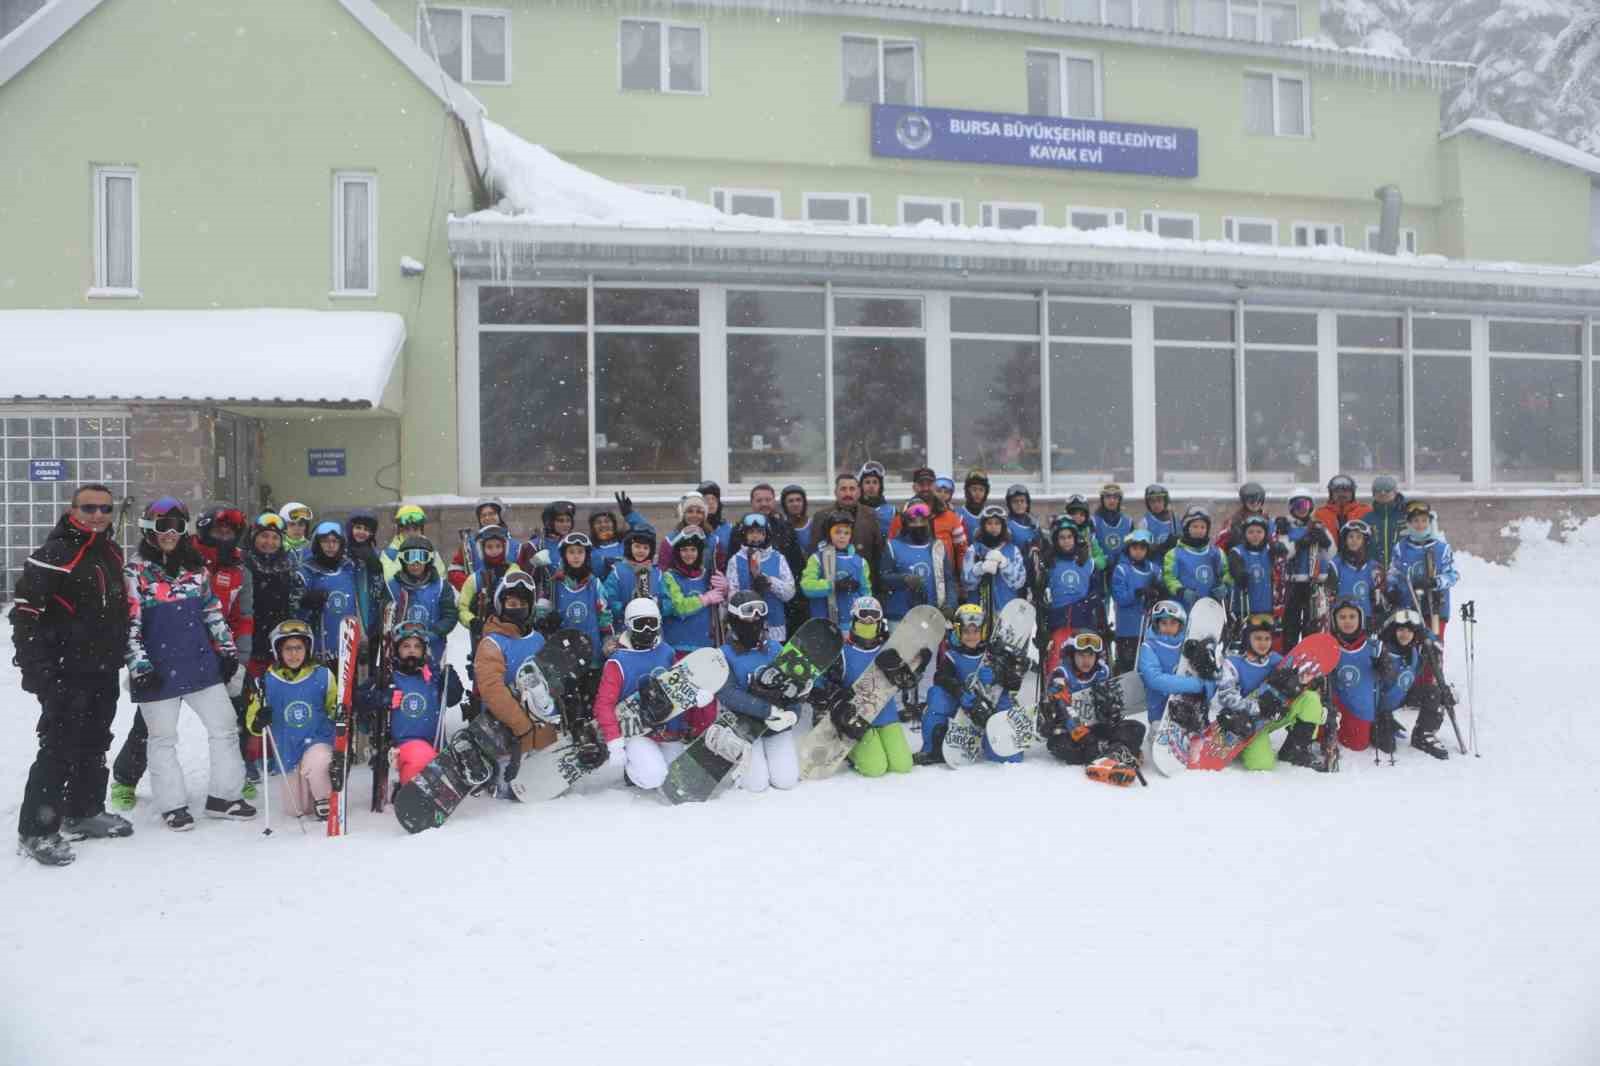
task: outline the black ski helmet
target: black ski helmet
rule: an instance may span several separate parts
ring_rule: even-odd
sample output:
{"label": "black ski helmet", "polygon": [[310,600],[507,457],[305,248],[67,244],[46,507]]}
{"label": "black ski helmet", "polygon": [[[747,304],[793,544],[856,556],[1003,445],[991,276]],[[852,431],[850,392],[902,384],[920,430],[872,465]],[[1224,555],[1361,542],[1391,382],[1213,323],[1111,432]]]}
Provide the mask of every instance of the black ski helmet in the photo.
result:
{"label": "black ski helmet", "polygon": [[1253,481],[1242,484],[1239,490],[1238,497],[1241,505],[1247,506],[1252,503],[1264,503],[1266,498],[1266,490],[1261,484]]}
{"label": "black ski helmet", "polygon": [[[656,534],[653,528],[643,528],[631,527],[622,534],[620,541],[625,559],[632,562],[631,546],[635,543],[644,543],[648,545],[650,550],[649,558],[653,558],[656,553],[658,543]],[[704,534],[700,533],[701,539],[704,540]]]}
{"label": "black ski helmet", "polygon": [[1204,521],[1206,528],[1206,536],[1209,536],[1212,525],[1212,519],[1208,510],[1199,506],[1191,506],[1184,513],[1179,524],[1179,530],[1187,536],[1189,526],[1196,521]]}
{"label": "black ski helmet", "polygon": [[1337,474],[1326,483],[1330,500],[1336,492],[1341,490],[1349,492],[1353,498],[1357,490],[1356,483],[1350,476],[1343,474]]}
{"label": "black ski helmet", "polygon": [[1157,483],[1151,483],[1145,487],[1143,495],[1147,510],[1150,506],[1151,499],[1159,496],[1164,502],[1170,503],[1170,494],[1167,488],[1163,484]]}
{"label": "black ski helmet", "polygon": [[153,546],[156,542],[156,535],[160,532],[176,532],[182,535],[187,534],[189,525],[189,512],[185,505],[175,497],[164,496],[152,501],[145,507],[139,522],[143,540]]}

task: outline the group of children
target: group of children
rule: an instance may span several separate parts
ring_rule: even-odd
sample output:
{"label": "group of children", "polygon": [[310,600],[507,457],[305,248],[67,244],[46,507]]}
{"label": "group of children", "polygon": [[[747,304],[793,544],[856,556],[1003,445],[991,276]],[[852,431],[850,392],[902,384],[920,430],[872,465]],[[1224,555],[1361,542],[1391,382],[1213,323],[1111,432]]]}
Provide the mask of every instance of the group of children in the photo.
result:
{"label": "group of children", "polygon": [[[356,704],[368,733],[386,735],[402,785],[429,763],[442,746],[446,709],[464,701],[465,718],[488,710],[532,751],[555,742],[558,731],[521,708],[516,675],[556,629],[581,631],[604,662],[593,680],[594,743],[581,756],[590,769],[612,762],[632,786],[657,788],[682,746],[712,725],[719,709],[760,718],[766,727],[741,773],[746,789],[791,788],[800,780],[793,728],[817,707],[841,707],[840,694],[869,668],[894,625],[917,605],[939,606],[952,625],[910,706],[893,699],[862,734],[849,758],[868,777],[939,762],[948,723],[987,687],[1002,694],[981,713],[1003,713],[1022,692],[1022,668],[985,654],[993,621],[1012,599],[1028,599],[1039,617],[1044,681],[1038,724],[1052,756],[1118,782],[1140,762],[1146,727],[1119,714],[1077,721],[1071,696],[1137,669],[1154,725],[1171,695],[1190,696],[1257,735],[1240,759],[1248,769],[1269,769],[1279,760],[1325,770],[1317,734],[1331,708],[1345,747],[1394,752],[1399,706],[1417,708],[1411,746],[1443,759],[1437,734],[1450,693],[1440,677],[1440,650],[1456,569],[1427,504],[1400,498],[1392,478],[1376,478],[1372,505],[1357,502],[1352,479],[1335,477],[1321,507],[1307,494],[1289,496],[1286,515],[1269,516],[1263,487],[1248,483],[1221,531],[1201,506],[1176,515],[1164,486],[1147,486],[1142,516],[1125,513],[1121,487],[1105,485],[1094,508],[1080,495],[1042,525],[1022,485],[991,504],[987,477],[974,471],[958,504],[953,481],[919,469],[910,499],[898,507],[883,500],[884,470],[871,463],[858,474],[859,503],[810,520],[803,490],[751,494],[764,504],[729,522],[714,483],[681,497],[673,529],[660,536],[622,493],[578,531],[575,505],[552,502],[528,537],[514,537],[504,505],[485,499],[449,561],[426,535],[426,514],[413,504],[398,508],[394,537],[382,544],[371,511],[319,523],[301,503],[261,515],[248,527],[234,508],[209,511],[194,534],[239,649],[249,652],[237,704],[251,781],[264,765],[281,776],[290,812],[323,814],[343,768],[332,757],[338,694],[330,660],[343,619],[355,617],[364,636]],[[622,739],[614,709],[646,680],[696,649],[719,647],[732,668],[727,687],[645,737]],[[845,634],[840,666],[801,700],[781,700],[749,683],[778,654],[794,620],[827,617]],[[1205,596],[1223,603],[1231,623],[1211,670],[1182,671],[1188,612]],[[1283,656],[1302,636],[1328,627],[1340,645],[1340,664],[1322,686],[1307,688]],[[465,686],[445,660],[446,639],[459,624],[470,633]],[[869,553],[856,526],[864,508],[887,537]],[[137,774],[116,773],[112,806],[130,808]],[[905,727],[921,727],[921,749],[914,753]],[[1275,753],[1267,737],[1278,728],[1289,734]]]}

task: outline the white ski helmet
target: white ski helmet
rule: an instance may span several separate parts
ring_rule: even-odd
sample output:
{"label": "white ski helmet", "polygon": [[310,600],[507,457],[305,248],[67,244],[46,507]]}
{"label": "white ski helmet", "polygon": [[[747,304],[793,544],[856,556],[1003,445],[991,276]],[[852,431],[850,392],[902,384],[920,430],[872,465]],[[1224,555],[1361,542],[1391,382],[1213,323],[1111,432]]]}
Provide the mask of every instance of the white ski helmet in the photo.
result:
{"label": "white ski helmet", "polygon": [[660,636],[662,621],[659,607],[654,599],[647,597],[638,597],[629,601],[624,612],[624,622],[629,641],[635,648],[653,647]]}
{"label": "white ski helmet", "polygon": [[[286,525],[293,521],[303,521],[309,527],[314,520],[314,513],[308,505],[297,501],[291,501],[280,508],[278,514]],[[303,517],[294,517],[303,513]]]}

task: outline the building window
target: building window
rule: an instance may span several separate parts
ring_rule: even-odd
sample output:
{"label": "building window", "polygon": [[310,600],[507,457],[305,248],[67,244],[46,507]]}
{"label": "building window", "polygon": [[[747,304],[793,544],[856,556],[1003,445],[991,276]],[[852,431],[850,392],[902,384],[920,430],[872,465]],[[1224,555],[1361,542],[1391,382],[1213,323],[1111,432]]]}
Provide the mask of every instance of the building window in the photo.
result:
{"label": "building window", "polygon": [[510,79],[509,27],[510,13],[504,10],[463,7],[419,7],[417,38],[424,51],[434,57],[444,71],[458,81],[489,84],[508,84]]}
{"label": "building window", "polygon": [[1574,322],[1491,320],[1488,324],[1492,458],[1492,477],[1497,481],[1524,482],[1577,482],[1581,477],[1580,458],[1582,325]]}
{"label": "building window", "polygon": [[1245,335],[1246,475],[1254,480],[1285,485],[1300,481],[1316,482],[1319,473],[1317,344],[1318,328],[1316,312],[1245,311]]}
{"label": "building window", "polygon": [[1050,300],[1048,318],[1050,341],[1049,379],[1050,411],[1050,467],[1053,473],[1087,481],[1129,481],[1133,480],[1132,311],[1131,304]]}
{"label": "building window", "polygon": [[950,303],[952,422],[955,466],[959,469],[979,468],[1016,477],[1038,478],[1041,471],[1040,434],[1040,303],[1037,297],[991,298],[952,296]]}
{"label": "building window", "polygon": [[628,91],[698,94],[706,92],[706,34],[701,26],[657,20],[622,19],[619,28],[619,56],[621,89]]}
{"label": "building window", "polygon": [[780,192],[772,190],[723,188],[712,188],[711,193],[712,206],[728,214],[770,218],[782,218]]}
{"label": "building window", "polygon": [[727,295],[727,390],[729,479],[736,484],[767,480],[777,483],[827,479],[826,348],[824,293],[818,290],[729,291]]}
{"label": "building window", "polygon": [[1413,316],[1413,380],[1424,387],[1413,389],[1413,436],[1415,481],[1419,482],[1472,483],[1473,477],[1471,378],[1471,321],[1466,318],[1448,318],[1418,313]]}
{"label": "building window", "polygon": [[1337,323],[1340,469],[1353,473],[1400,473],[1404,467],[1404,370],[1402,353],[1405,343],[1403,318],[1393,315],[1364,315],[1340,314]]}
{"label": "building window", "polygon": [[686,199],[688,190],[683,186],[637,183],[633,183],[628,186],[637,191],[680,199]]}
{"label": "building window", "polygon": [[903,225],[913,225],[923,221],[931,221],[951,225],[962,225],[962,202],[958,199],[946,199],[903,196],[898,199],[899,222]]}
{"label": "building window", "polygon": [[1126,228],[1126,212],[1121,209],[1081,206],[1069,206],[1066,211],[1067,225],[1071,228],[1085,231],[1108,228]]}
{"label": "building window", "polygon": [[1017,17],[1039,18],[1045,15],[1045,0],[963,0],[963,10],[974,13],[1011,15]]}
{"label": "building window", "polygon": [[1018,229],[1042,224],[1043,209],[1041,205],[998,202],[985,202],[980,204],[980,226],[1004,229]]}
{"label": "building window", "polygon": [[1069,20],[1123,27],[1135,27],[1154,30],[1170,30],[1176,27],[1176,0],[1065,0],[1065,18]]}
{"label": "building window", "polygon": [[89,296],[134,297],[139,295],[138,280],[139,227],[138,220],[138,173],[135,168],[106,166],[94,168],[95,264],[94,282]]}
{"label": "building window", "polygon": [[340,172],[334,178],[333,259],[334,295],[372,296],[377,294],[376,240],[377,200],[377,178],[373,174]]}
{"label": "building window", "polygon": [[1226,306],[1157,305],[1154,309],[1157,475],[1161,482],[1197,481],[1212,484],[1234,481],[1236,468],[1234,308]]}
{"label": "building window", "polygon": [[1293,3],[1275,2],[1271,0],[1195,0],[1193,16],[1193,32],[1201,35],[1230,37],[1250,41],[1286,43],[1300,38],[1298,6]]}
{"label": "building window", "polygon": [[926,346],[922,297],[840,293],[835,296],[832,359],[833,399],[833,451],[835,472],[855,472],[867,459],[877,459],[889,468],[908,471],[924,463],[927,451]]}
{"label": "building window", "polygon": [[1145,211],[1142,215],[1143,229],[1159,236],[1194,240],[1198,238],[1198,215],[1193,213],[1152,211]]}
{"label": "building window", "polygon": [[816,221],[849,224],[866,224],[870,222],[870,198],[864,194],[840,193],[805,193],[803,199],[804,218],[809,221]]}
{"label": "building window", "polygon": [[582,287],[482,287],[478,289],[478,338],[481,483],[485,486],[577,485],[587,483],[589,474],[587,308],[588,292]]}
{"label": "building window", "polygon": [[1310,134],[1310,101],[1305,77],[1267,72],[1245,73],[1245,128],[1248,133],[1267,136],[1304,137]]}
{"label": "building window", "polygon": [[[1418,249],[1417,233],[1414,228],[1401,228],[1400,233],[1399,249],[1405,253],[1415,255]],[[1379,232],[1379,226],[1366,226],[1365,231],[1365,251],[1377,251],[1377,243]]]}
{"label": "building window", "polygon": [[846,102],[918,105],[921,101],[920,66],[917,42],[910,40],[855,36],[845,36],[842,40],[842,74],[843,98]]}
{"label": "building window", "polygon": [[1029,115],[1099,119],[1101,113],[1099,61],[1095,55],[1052,51],[1029,50],[1026,54],[1026,73]]}
{"label": "building window", "polygon": [[1224,217],[1224,239],[1232,242],[1270,245],[1277,245],[1278,223],[1274,220],[1233,216]]}
{"label": "building window", "polygon": [[1298,247],[1339,246],[1344,245],[1344,232],[1342,224],[1297,221],[1292,224],[1293,245]]}

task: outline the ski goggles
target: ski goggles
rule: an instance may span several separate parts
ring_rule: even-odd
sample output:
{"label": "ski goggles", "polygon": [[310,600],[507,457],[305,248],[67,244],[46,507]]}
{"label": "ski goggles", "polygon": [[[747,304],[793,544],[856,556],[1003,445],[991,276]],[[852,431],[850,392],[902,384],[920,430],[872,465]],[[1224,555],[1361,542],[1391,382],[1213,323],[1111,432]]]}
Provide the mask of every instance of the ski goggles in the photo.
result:
{"label": "ski goggles", "polygon": [[1310,514],[1313,508],[1313,501],[1308,497],[1292,497],[1288,502],[1288,506],[1290,513],[1298,517]]}
{"label": "ski goggles", "polygon": [[883,480],[886,476],[886,472],[885,467],[881,463],[874,461],[870,461],[861,466],[858,476],[858,480],[863,479],[868,476],[876,476]]}
{"label": "ski goggles", "polygon": [[1182,624],[1186,622],[1186,613],[1180,604],[1170,600],[1157,603],[1151,612],[1151,619],[1152,623],[1167,619],[1172,619]]}
{"label": "ski goggles", "polygon": [[139,523],[140,529],[162,533],[175,533],[182,534],[186,532],[188,527],[188,520],[180,515],[164,515],[153,519],[141,519]]}
{"label": "ski goggles", "polygon": [[559,540],[559,548],[563,551],[569,547],[577,546],[586,549],[592,549],[592,542],[586,534],[574,532],[566,535]]}
{"label": "ski goggles", "polygon": [[281,533],[285,528],[285,523],[281,516],[272,512],[267,512],[260,515],[256,520],[256,526],[260,529],[273,530]]}
{"label": "ski goggles", "polygon": [[300,508],[290,512],[288,516],[288,521],[293,522],[309,523],[313,517],[312,511],[308,508]]}
{"label": "ski goggles", "polygon": [[1425,621],[1419,612],[1409,609],[1396,610],[1389,620],[1389,627],[1408,626],[1420,631],[1425,628]]}
{"label": "ski goggles", "polygon": [[730,613],[736,618],[742,621],[754,621],[766,619],[768,613],[768,607],[764,600],[755,600],[729,607]]}
{"label": "ski goggles", "polygon": [[409,565],[415,563],[426,563],[430,560],[432,552],[426,549],[415,548],[398,551],[398,558],[403,565]]}
{"label": "ski goggles", "polygon": [[1098,655],[1104,651],[1104,643],[1100,635],[1090,632],[1082,632],[1075,634],[1067,643],[1073,652],[1091,652]]}
{"label": "ski goggles", "polygon": [[982,608],[974,604],[968,604],[958,607],[955,616],[955,622],[958,628],[972,627],[981,629],[984,621],[984,614]]}
{"label": "ski goggles", "polygon": [[297,619],[290,619],[282,622],[271,631],[270,642],[275,653],[282,642],[288,639],[300,639],[305,641],[308,651],[314,644],[313,631],[309,624]]}
{"label": "ski goggles", "polygon": [[926,520],[931,518],[931,510],[926,503],[919,502],[908,505],[904,512],[905,519],[921,519]]}
{"label": "ski goggles", "polygon": [[884,613],[881,607],[858,606],[851,611],[853,621],[871,624],[876,624],[882,621],[884,617]]}
{"label": "ski goggles", "polygon": [[661,619],[651,616],[644,616],[627,621],[627,627],[630,631],[643,634],[650,634],[659,633],[661,626]]}

